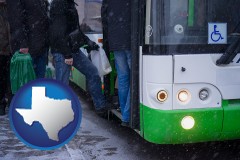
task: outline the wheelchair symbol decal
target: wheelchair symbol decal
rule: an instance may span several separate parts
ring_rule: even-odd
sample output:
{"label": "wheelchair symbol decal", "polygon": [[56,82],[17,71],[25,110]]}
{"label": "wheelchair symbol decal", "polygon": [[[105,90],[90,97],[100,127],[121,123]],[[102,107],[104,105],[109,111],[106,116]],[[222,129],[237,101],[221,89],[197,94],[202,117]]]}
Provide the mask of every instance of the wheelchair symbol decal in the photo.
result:
{"label": "wheelchair symbol decal", "polygon": [[226,44],[227,42],[227,24],[225,23],[209,23],[208,26],[208,43],[211,44]]}
{"label": "wheelchair symbol decal", "polygon": [[208,23],[208,44],[227,44],[227,23]]}
{"label": "wheelchair symbol decal", "polygon": [[221,39],[224,39],[219,31],[217,31],[217,25],[214,25],[214,30],[211,34],[211,37],[212,41],[217,42]]}

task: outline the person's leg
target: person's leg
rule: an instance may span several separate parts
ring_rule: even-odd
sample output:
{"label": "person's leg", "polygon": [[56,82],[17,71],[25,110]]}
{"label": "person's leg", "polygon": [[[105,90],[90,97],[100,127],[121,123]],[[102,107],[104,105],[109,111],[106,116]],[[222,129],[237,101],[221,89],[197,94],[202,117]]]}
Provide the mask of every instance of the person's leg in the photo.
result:
{"label": "person's leg", "polygon": [[7,56],[0,56],[0,63],[2,67],[0,70],[0,89],[1,87],[0,92],[0,115],[5,115],[5,110],[6,106],[5,95],[7,91],[8,82],[6,81],[10,78],[7,77],[9,76],[8,61]]}
{"label": "person's leg", "polygon": [[129,122],[130,118],[130,79],[131,61],[131,55],[130,51],[115,51],[114,54],[115,62],[118,78],[118,93],[121,110],[122,116],[122,121],[125,122]]}
{"label": "person's leg", "polygon": [[69,79],[71,66],[66,64],[65,61],[65,59],[63,55],[59,53],[53,53],[53,58],[55,66],[56,81],[57,80],[58,80],[62,82],[67,85],[69,84]]}
{"label": "person's leg", "polygon": [[79,53],[74,54],[73,57],[73,66],[83,74],[85,75],[87,82],[87,87],[92,97],[96,110],[99,110],[103,108],[106,103],[106,101],[101,89],[101,80],[98,74],[98,70],[97,69],[87,57],[80,51],[79,52]]}
{"label": "person's leg", "polygon": [[35,71],[36,77],[37,78],[44,78],[45,76],[47,61],[48,57],[47,50],[46,53],[43,54],[38,56],[32,57],[33,61],[33,66]]}

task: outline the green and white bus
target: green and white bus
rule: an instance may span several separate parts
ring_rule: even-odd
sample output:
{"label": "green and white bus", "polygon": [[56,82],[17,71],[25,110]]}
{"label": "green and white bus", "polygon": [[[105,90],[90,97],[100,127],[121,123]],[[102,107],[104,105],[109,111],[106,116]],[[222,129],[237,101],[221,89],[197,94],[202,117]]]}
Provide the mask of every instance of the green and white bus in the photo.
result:
{"label": "green and white bus", "polygon": [[[132,56],[131,93],[131,127],[139,132],[142,137],[148,141],[159,144],[166,144],[189,143],[209,141],[217,141],[240,138],[240,53],[240,30],[240,16],[239,12],[240,0],[131,0],[132,10]],[[111,82],[116,74],[114,72],[104,78],[109,82],[109,77]],[[105,88],[109,88],[113,91],[114,83],[105,83]],[[112,93],[107,91],[109,97]]]}

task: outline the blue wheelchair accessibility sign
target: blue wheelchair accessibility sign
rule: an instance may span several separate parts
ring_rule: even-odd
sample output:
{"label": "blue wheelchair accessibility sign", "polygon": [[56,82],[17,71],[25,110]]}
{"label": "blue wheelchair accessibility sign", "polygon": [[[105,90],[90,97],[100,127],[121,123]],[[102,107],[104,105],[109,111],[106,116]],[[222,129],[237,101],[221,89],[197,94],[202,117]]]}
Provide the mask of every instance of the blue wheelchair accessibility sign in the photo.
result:
{"label": "blue wheelchair accessibility sign", "polygon": [[227,23],[208,23],[208,44],[227,44]]}

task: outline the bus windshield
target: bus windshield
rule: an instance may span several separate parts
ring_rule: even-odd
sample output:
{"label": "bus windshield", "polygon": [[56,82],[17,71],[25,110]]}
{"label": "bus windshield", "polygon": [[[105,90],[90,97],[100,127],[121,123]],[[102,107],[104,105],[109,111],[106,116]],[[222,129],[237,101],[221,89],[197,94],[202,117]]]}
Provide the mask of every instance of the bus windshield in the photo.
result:
{"label": "bus windshield", "polygon": [[227,23],[227,35],[229,39],[233,35],[240,33],[240,28],[239,24],[240,18],[239,10],[240,2],[239,0],[195,0],[146,0],[146,5],[145,40],[145,44],[158,45],[166,45],[189,44],[208,44],[208,23]]}
{"label": "bus windshield", "polygon": [[74,1],[78,4],[76,7],[78,11],[80,26],[83,32],[86,33],[102,33],[101,13],[102,0],[76,0]]}

